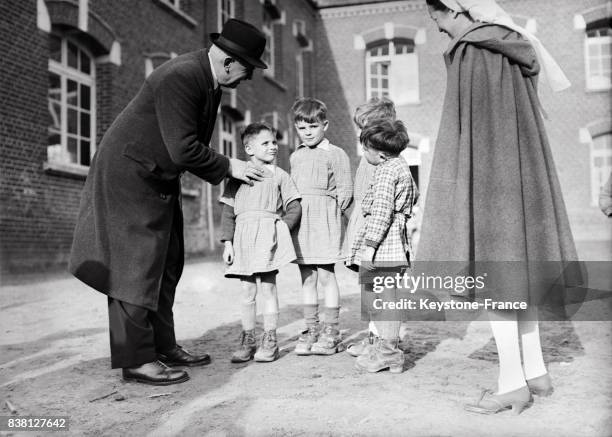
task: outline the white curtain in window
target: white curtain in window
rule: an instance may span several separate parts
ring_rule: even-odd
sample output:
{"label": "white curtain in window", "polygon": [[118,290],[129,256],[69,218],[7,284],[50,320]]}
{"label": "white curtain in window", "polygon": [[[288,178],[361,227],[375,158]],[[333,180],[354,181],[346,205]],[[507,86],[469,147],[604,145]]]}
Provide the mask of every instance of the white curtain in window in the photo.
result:
{"label": "white curtain in window", "polygon": [[390,67],[390,97],[396,105],[401,105],[419,102],[419,83],[418,56],[414,53],[409,53],[393,56]]}

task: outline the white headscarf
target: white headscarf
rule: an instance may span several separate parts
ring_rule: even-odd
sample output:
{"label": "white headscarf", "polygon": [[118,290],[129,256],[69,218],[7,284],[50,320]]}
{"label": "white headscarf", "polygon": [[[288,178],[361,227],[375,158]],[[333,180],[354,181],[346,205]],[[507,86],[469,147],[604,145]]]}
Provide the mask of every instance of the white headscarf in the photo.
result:
{"label": "white headscarf", "polygon": [[502,25],[511,29],[521,34],[531,43],[535,50],[543,73],[540,76],[541,80],[545,79],[551,88],[555,91],[560,91],[569,87],[571,84],[557,63],[535,35],[514,23],[511,17],[493,0],[439,0],[446,6],[453,11],[462,12],[466,12],[476,21]]}

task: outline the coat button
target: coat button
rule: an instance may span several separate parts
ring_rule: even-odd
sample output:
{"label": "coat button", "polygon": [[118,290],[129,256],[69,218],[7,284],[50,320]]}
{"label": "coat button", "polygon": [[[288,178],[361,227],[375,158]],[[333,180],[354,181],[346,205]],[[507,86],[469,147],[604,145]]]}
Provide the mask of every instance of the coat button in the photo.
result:
{"label": "coat button", "polygon": [[167,199],[167,195],[162,193],[162,194],[159,195],[159,196],[162,200],[166,200]]}

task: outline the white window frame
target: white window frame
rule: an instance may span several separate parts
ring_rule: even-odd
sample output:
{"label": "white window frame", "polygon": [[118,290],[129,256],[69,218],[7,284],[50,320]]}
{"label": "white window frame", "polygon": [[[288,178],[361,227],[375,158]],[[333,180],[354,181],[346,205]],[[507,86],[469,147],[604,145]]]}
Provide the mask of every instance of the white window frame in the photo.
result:
{"label": "white window frame", "polygon": [[[390,48],[388,45],[389,55],[380,55],[372,56],[370,52],[374,48],[378,48],[382,46],[382,44],[366,50],[366,98],[369,99],[373,97],[388,97],[390,94],[390,75],[389,70],[391,63]],[[377,75],[381,81],[381,86],[376,88],[376,94],[374,94],[374,90],[371,83],[372,81],[372,75],[371,68],[374,63],[380,66],[385,65],[387,66],[387,73],[386,77],[387,81],[387,87],[382,86],[382,81],[385,77],[381,70],[383,69],[378,69]],[[389,40],[387,44],[392,43]]]}
{"label": "white window frame", "polygon": [[[219,128],[219,148],[218,152],[229,158],[237,158],[237,142],[238,122],[225,111],[221,110],[220,113],[221,122]],[[220,183],[220,193],[223,193],[225,188],[225,180]],[[230,130],[226,130],[226,122],[230,125]],[[229,143],[229,149],[226,147]]]}
{"label": "white window frame", "polygon": [[230,18],[235,18],[236,9],[235,4],[235,0],[218,0],[218,28],[220,33],[224,23]]}
{"label": "white window frame", "polygon": [[296,96],[299,98],[304,97],[304,67],[303,54],[301,50],[296,53]]}
{"label": "white window frame", "polygon": [[[68,133],[68,97],[67,92],[68,80],[76,81],[78,85],[87,85],[90,89],[90,110],[85,110],[78,105],[78,111],[88,113],[90,117],[89,144],[89,162],[93,158],[96,148],[96,86],[94,58],[90,51],[74,40],[61,35],[54,35],[61,39],[61,62],[49,58],[48,65],[48,72],[60,76],[60,144],[47,144],[47,162],[83,169],[88,169],[89,165],[81,164],[81,146],[77,145],[76,163],[70,160],[68,150],[68,136],[78,139],[84,138],[80,134],[74,135]],[[89,57],[91,74],[87,74],[67,65],[68,50],[68,42],[74,45]],[[80,119],[77,119],[78,130],[80,131]],[[48,94],[47,96],[48,104],[50,104]]]}
{"label": "white window frame", "polygon": [[274,32],[274,20],[264,11],[264,21],[262,25],[262,31],[266,37],[267,42],[264,51],[263,58],[264,62],[268,65],[268,69],[264,69],[264,75],[274,77],[275,75],[275,55]]}
{"label": "white window frame", "polygon": [[[366,99],[374,97],[382,97],[386,96],[392,99],[397,105],[412,104],[416,104],[420,103],[420,86],[418,56],[416,52],[416,43],[414,50],[409,53],[396,53],[396,42],[393,40],[383,40],[381,44],[375,44],[371,47],[366,49],[365,57]],[[416,83],[414,96],[409,98],[400,98],[400,90],[393,88],[400,85],[394,84],[393,65],[395,60],[396,63],[400,61],[400,57],[406,55],[414,56],[414,61],[416,64],[414,72]],[[376,88],[372,87],[372,76],[371,68],[373,64],[387,65],[387,72],[386,76],[387,82],[387,87],[382,86],[382,81],[385,77],[379,69],[378,75],[380,75],[380,87]],[[387,44],[388,55],[372,55],[370,50],[382,47]]]}
{"label": "white window frame", "polygon": [[[237,141],[236,137],[237,129],[237,122],[228,114],[224,111],[221,111],[221,122],[219,132],[219,152],[224,155],[234,159],[237,155]],[[227,125],[231,126],[229,130],[225,129]],[[229,144],[229,148],[225,147]]]}
{"label": "white window frame", "polygon": [[[609,72],[609,76],[607,82],[605,76],[596,76],[591,68],[591,61],[597,61],[598,65],[598,69],[597,73],[601,73],[606,62],[610,64],[612,61],[609,57],[607,60],[602,55],[602,47],[608,45],[612,47],[612,35],[589,37],[588,34],[589,30],[587,30],[585,34],[584,50],[585,62],[585,78],[587,90],[596,91],[612,89],[612,72]],[[594,47],[599,53],[593,57],[590,53]],[[596,31],[603,28],[597,28],[590,31]]]}
{"label": "white window frame", "polygon": [[[612,169],[612,132],[608,132],[593,138],[590,145],[591,189],[591,202],[592,206],[597,206],[601,188],[610,176]],[[596,159],[601,159],[603,164],[602,166],[596,165]]]}
{"label": "white window frame", "polygon": [[293,36],[297,38],[300,35],[306,36],[306,23],[304,20],[298,19],[294,19],[293,22],[292,30]]}

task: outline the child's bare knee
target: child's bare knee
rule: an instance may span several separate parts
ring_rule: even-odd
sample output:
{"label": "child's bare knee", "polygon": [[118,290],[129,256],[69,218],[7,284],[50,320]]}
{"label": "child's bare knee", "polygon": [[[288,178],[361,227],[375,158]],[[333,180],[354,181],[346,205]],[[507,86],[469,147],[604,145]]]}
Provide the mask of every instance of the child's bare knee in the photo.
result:
{"label": "child's bare knee", "polygon": [[243,293],[242,294],[243,302],[247,304],[255,302],[257,293],[257,288],[255,283],[254,283],[243,281],[242,286]]}
{"label": "child's bare knee", "polygon": [[335,274],[333,267],[331,269],[327,268],[320,268],[318,273],[319,281],[323,287],[325,287],[335,282],[336,281]]}

